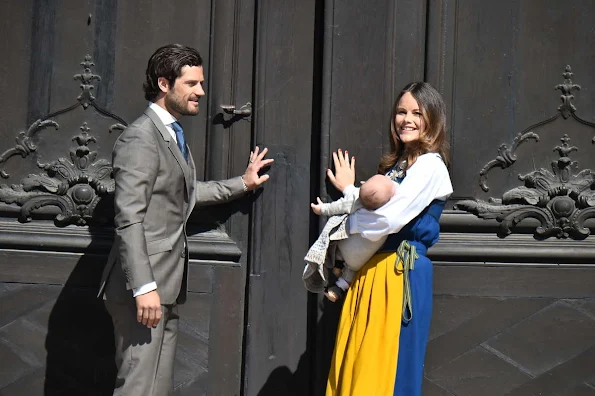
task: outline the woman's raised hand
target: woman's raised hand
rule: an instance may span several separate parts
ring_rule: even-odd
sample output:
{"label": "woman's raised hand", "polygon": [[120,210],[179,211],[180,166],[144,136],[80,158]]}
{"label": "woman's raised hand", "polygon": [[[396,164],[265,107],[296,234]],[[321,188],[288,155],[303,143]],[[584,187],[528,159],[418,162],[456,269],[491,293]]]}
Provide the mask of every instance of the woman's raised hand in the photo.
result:
{"label": "woman's raised hand", "polygon": [[329,168],[327,171],[327,175],[332,184],[341,192],[348,186],[355,183],[355,157],[349,158],[348,151],[343,152],[340,148],[337,152],[332,152],[335,169],[335,174]]}

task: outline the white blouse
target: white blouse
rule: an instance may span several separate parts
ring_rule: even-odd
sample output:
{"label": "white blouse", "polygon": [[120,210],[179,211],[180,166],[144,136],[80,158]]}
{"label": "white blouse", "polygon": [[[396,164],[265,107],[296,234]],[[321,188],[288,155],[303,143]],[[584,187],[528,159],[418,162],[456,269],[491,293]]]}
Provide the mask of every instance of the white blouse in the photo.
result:
{"label": "white blouse", "polygon": [[[406,172],[406,176],[389,202],[374,211],[363,209],[357,211],[349,216],[349,233],[360,233],[364,238],[375,241],[389,234],[396,233],[417,216],[435,199],[446,200],[453,192],[451,181],[446,166],[439,155],[435,153],[427,153],[418,157],[416,161]],[[345,188],[344,193],[355,187],[351,185]]]}

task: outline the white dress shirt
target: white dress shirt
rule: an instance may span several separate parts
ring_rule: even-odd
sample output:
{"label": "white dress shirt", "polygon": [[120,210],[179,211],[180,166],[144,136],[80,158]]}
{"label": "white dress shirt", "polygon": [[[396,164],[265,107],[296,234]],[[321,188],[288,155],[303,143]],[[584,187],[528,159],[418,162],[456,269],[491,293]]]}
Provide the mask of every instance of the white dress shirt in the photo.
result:
{"label": "white dress shirt", "polygon": [[[172,123],[178,121],[168,111],[164,109],[160,106],[152,102],[148,105],[157,115],[171,135],[174,141],[177,143],[175,132],[171,126]],[[157,285],[154,281],[147,284],[143,285],[138,288],[133,288],[133,297],[136,297],[140,295],[145,294],[152,291],[157,289]]]}
{"label": "white dress shirt", "polygon": [[[396,233],[417,216],[435,199],[446,200],[453,192],[451,181],[446,166],[439,155],[435,153],[429,153],[419,156],[415,163],[406,171],[406,175],[395,194],[388,203],[375,211],[369,211],[365,209],[360,209],[349,216],[349,233],[360,233],[364,238],[375,241],[389,234]],[[347,186],[345,190],[346,192],[354,186]]]}
{"label": "white dress shirt", "polygon": [[150,101],[149,108],[154,111],[166,127],[169,132],[176,143],[177,143],[176,133],[170,125],[178,120],[166,110],[160,106]]}

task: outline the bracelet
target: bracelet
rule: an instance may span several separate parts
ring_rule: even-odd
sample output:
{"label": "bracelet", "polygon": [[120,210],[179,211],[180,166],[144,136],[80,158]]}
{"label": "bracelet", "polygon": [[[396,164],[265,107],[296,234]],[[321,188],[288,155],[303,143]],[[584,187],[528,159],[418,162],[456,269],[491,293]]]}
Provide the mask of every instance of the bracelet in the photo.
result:
{"label": "bracelet", "polygon": [[247,186],[244,180],[244,178],[245,177],[241,176],[242,186],[243,184],[243,190],[244,192],[248,192],[249,191]]}

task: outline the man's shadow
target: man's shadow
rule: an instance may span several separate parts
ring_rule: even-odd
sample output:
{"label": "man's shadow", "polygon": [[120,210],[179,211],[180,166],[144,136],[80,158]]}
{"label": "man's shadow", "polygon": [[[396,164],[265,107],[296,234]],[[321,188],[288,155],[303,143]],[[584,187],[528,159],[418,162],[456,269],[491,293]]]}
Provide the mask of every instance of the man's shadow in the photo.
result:
{"label": "man's shadow", "polygon": [[[102,300],[97,298],[100,280],[113,239],[113,225],[105,224],[101,226],[91,225],[88,229],[91,240],[66,281],[49,315],[45,345],[47,353],[44,392],[46,396],[66,396],[70,395],[103,396],[112,395],[116,376],[114,336],[111,318]],[[294,373],[286,366],[279,367],[273,371],[260,391],[258,396],[281,395],[324,395],[341,305],[332,303],[313,294],[308,295],[309,315],[307,346]],[[248,213],[253,203],[261,195],[259,191],[231,205],[219,205],[198,209],[198,216],[209,213],[210,220],[204,227],[194,226],[196,233],[214,228],[212,224],[228,220],[234,212]],[[113,215],[113,208],[97,208],[96,212],[108,216]],[[317,319],[318,311],[322,315]]]}
{"label": "man's shadow", "polygon": [[[274,396],[278,395],[297,396],[309,395],[314,396],[321,396],[325,394],[326,384],[331,362],[342,303],[332,303],[324,297],[309,293],[308,298],[309,314],[307,344],[306,349],[300,357],[296,370],[292,372],[287,366],[281,366],[272,371],[267,380],[259,392],[257,396]],[[315,319],[320,311],[320,318]],[[310,326],[310,322],[316,324]]]}
{"label": "man's shadow", "polygon": [[[95,396],[112,395],[116,376],[114,337],[112,322],[102,300],[97,298],[97,294],[102,273],[113,239],[113,226],[108,225],[102,226],[89,226],[91,241],[84,251],[63,287],[49,315],[48,328],[45,344],[47,352],[44,391],[45,396],[55,396],[78,395]],[[98,208],[97,212],[113,216],[113,208]]]}

